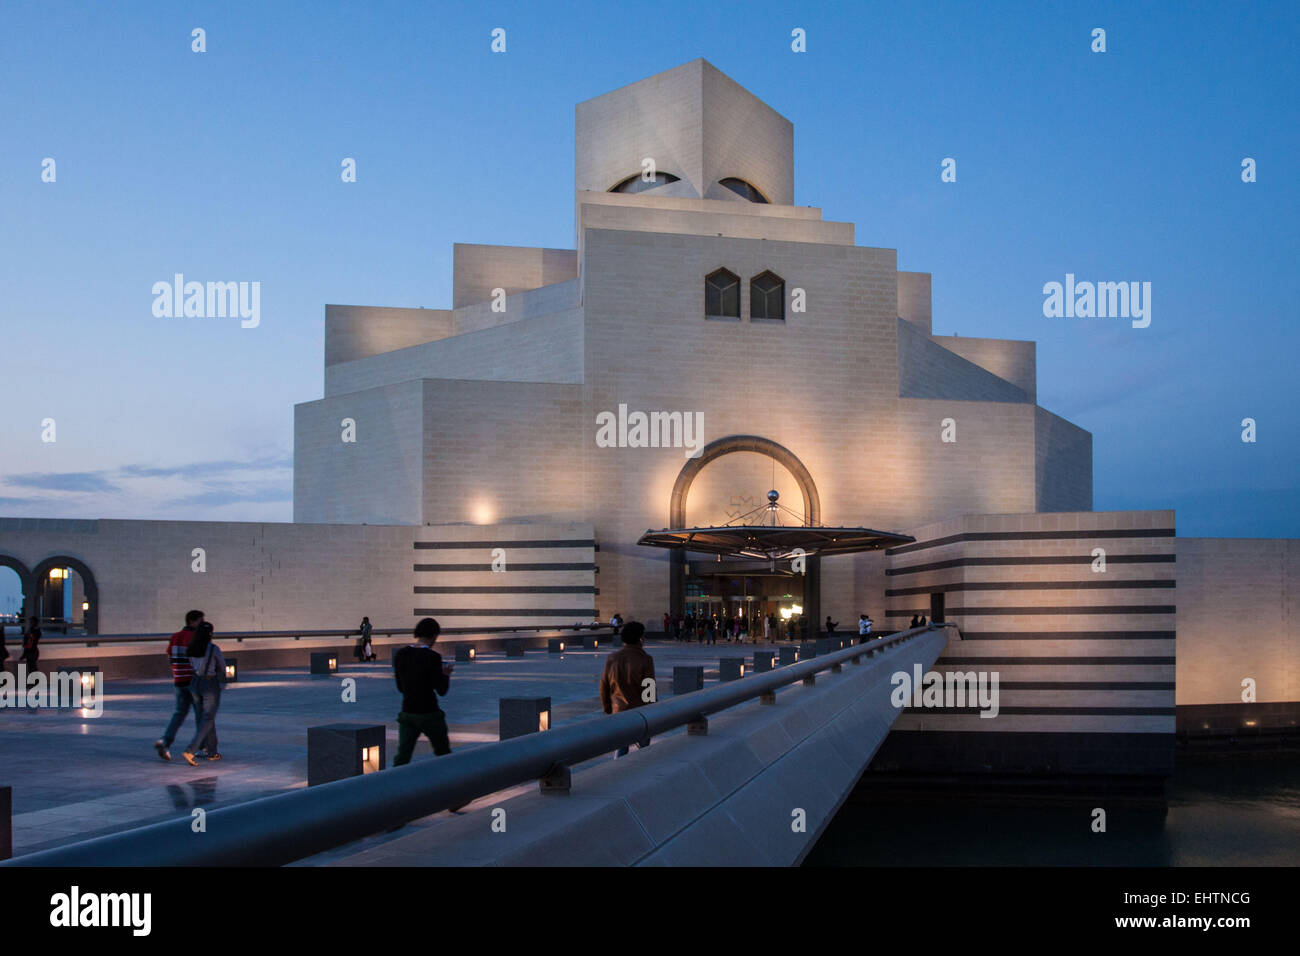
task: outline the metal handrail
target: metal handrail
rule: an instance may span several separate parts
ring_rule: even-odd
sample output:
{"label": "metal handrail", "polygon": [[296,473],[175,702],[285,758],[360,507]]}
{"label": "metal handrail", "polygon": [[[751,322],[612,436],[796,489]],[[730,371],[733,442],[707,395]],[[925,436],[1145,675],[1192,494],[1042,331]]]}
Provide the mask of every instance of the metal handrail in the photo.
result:
{"label": "metal handrail", "polygon": [[[443,628],[440,633],[443,637],[484,635],[491,636],[522,632],[553,633],[557,634],[581,631],[596,632],[612,632],[611,625],[584,625],[502,626],[478,628]],[[344,629],[264,631],[222,631],[215,634],[219,641],[233,640],[240,642],[250,639],[316,638],[327,637],[354,638],[360,636],[359,626]],[[100,643],[142,643],[169,640],[172,634],[168,633],[77,635],[73,636],[42,636],[42,646],[85,644],[92,647]],[[393,628],[372,628],[371,636],[411,637],[412,625]]]}
{"label": "metal handrail", "polygon": [[281,866],[531,780],[539,780],[559,768],[574,765],[764,695],[859,656],[889,649],[944,625],[929,625],[859,644],[801,662],[609,716],[595,716],[566,727],[527,735],[436,759],[278,794],[206,813],[204,833],[193,833],[189,816],[13,858],[0,866],[80,867],[85,866]]}

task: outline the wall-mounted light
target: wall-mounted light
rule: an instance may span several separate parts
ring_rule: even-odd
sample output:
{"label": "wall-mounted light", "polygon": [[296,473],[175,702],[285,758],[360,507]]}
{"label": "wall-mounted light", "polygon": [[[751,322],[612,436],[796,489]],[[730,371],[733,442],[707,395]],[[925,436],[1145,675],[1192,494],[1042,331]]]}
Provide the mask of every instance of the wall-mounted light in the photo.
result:
{"label": "wall-mounted light", "polygon": [[60,568],[52,568],[49,572],[49,578],[52,580],[61,580],[64,576],[64,571]]}
{"label": "wall-mounted light", "polygon": [[90,606],[89,601],[83,601],[81,607],[82,611],[84,612],[89,610]]}

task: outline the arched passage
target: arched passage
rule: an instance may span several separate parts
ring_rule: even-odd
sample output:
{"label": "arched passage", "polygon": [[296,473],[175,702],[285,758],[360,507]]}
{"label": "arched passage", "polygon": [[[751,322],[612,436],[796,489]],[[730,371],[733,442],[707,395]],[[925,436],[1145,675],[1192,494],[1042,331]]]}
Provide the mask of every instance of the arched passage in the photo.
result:
{"label": "arched passage", "polygon": [[12,569],[18,577],[20,586],[21,598],[17,610],[20,615],[27,612],[27,609],[34,606],[35,589],[31,570],[20,560],[10,555],[0,554],[0,566]]}
{"label": "arched passage", "polygon": [[[820,497],[810,472],[790,450],[772,440],[752,435],[734,435],[718,439],[706,445],[699,456],[688,461],[676,479],[670,500],[669,528],[686,528],[686,503],[691,486],[702,470],[711,462],[725,455],[740,452],[757,453],[771,458],[786,469],[795,479],[802,495],[805,520],[808,525],[819,524],[821,519]],[[807,560],[804,582],[804,616],[810,623],[815,634],[820,621],[820,558],[813,556]],[[686,553],[684,549],[674,549],[670,556],[670,605],[673,616],[685,614]]]}
{"label": "arched passage", "polygon": [[99,600],[97,584],[93,573],[87,565],[79,559],[68,555],[55,555],[42,560],[32,570],[33,591],[29,602],[29,614],[34,612],[30,608],[40,608],[49,572],[56,568],[69,568],[75,571],[81,576],[85,600],[89,606],[84,612],[84,625],[86,634],[98,634],[98,620]]}

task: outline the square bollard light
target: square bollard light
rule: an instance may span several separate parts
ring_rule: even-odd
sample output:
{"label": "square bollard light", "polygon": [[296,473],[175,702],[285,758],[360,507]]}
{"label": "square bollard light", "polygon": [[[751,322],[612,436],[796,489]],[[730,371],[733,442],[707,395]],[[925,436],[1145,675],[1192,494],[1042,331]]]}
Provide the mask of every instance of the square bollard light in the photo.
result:
{"label": "square bollard light", "polygon": [[596,635],[587,634],[583,636],[583,647],[587,650],[597,650],[599,646],[599,641]]}
{"label": "square bollard light", "polygon": [[548,640],[548,653],[563,653],[565,649],[565,643],[562,639],[552,638]]}
{"label": "square bollard light", "polygon": [[476,648],[464,643],[458,643],[455,648],[455,661],[458,662],[468,663],[473,662],[476,658]]}
{"label": "square bollard light", "polygon": [[225,678],[227,683],[231,683],[238,682],[238,666],[237,657],[231,657],[227,656],[225,658]]}
{"label": "square bollard light", "polygon": [[551,697],[537,698],[499,698],[499,741],[548,730],[550,722]]}
{"label": "square bollard light", "polygon": [[745,657],[728,657],[719,659],[719,680],[725,682],[744,678],[746,671]]}
{"label": "square bollard light", "polygon": [[828,638],[820,638],[815,641],[816,655],[820,656],[824,656],[830,653],[834,647],[839,647],[836,643],[836,639]]}
{"label": "square bollard light", "polygon": [[760,673],[773,670],[774,666],[775,653],[771,651],[756,651],[754,654],[754,669],[756,673]]}
{"label": "square bollard light", "polygon": [[676,665],[673,669],[673,695],[680,695],[704,689],[704,667],[693,665]]}
{"label": "square bollard light", "polygon": [[12,788],[8,786],[0,786],[0,860],[9,859],[12,855]]}
{"label": "square bollard light", "polygon": [[524,657],[524,648],[523,639],[519,638],[508,638],[506,641],[506,657]]}
{"label": "square bollard light", "polygon": [[330,676],[338,671],[339,653],[331,651],[310,652],[310,674],[314,676]]}
{"label": "square bollard light", "polygon": [[796,663],[799,658],[799,648],[792,645],[786,645],[779,648],[780,656],[780,663],[783,665],[790,665]]}
{"label": "square bollard light", "polygon": [[342,723],[308,728],[308,787],[382,770],[386,767],[386,725],[375,725]]}
{"label": "square bollard light", "polygon": [[799,645],[799,660],[807,660],[819,656],[819,650],[817,646],[817,642],[804,642]]}
{"label": "square bollard light", "polygon": [[104,680],[102,671],[97,668],[78,668],[81,697],[83,701],[88,700],[98,700],[104,689]]}

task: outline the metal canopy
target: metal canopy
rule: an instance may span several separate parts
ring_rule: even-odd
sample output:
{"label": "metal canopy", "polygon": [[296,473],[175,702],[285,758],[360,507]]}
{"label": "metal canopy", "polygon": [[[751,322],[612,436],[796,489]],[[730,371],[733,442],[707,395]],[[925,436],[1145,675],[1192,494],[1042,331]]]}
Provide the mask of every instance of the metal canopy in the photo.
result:
{"label": "metal canopy", "polygon": [[807,555],[835,555],[882,549],[913,542],[914,537],[864,528],[836,527],[740,525],[683,529],[648,530],[638,541],[639,545],[666,548],[682,548],[692,551],[728,556],[741,556],[769,560],[779,560],[791,557],[800,549]]}
{"label": "metal canopy", "polygon": [[[779,492],[772,490],[767,493],[768,503],[735,518],[736,523],[722,526],[675,529],[648,530],[638,541],[639,545],[708,553],[724,556],[740,556],[768,560],[774,569],[776,561],[800,555],[835,555],[883,549],[916,541],[910,536],[859,527],[827,527],[807,525],[804,518],[779,503]],[[779,520],[782,511],[801,521],[797,526],[780,525]],[[766,523],[762,523],[762,512],[766,512]]]}

